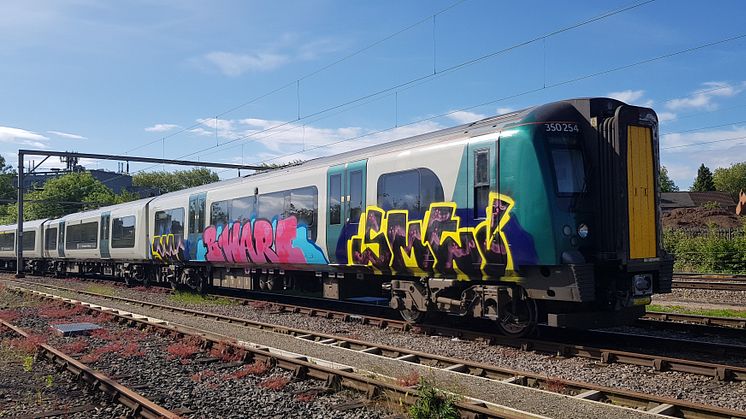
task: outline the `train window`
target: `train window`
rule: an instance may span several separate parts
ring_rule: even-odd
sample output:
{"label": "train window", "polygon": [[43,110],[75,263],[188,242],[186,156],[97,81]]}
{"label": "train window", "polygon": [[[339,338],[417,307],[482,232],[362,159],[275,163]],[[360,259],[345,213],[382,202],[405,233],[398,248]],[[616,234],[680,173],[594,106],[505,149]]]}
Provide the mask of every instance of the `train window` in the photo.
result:
{"label": "train window", "polygon": [[13,251],[15,247],[15,233],[0,233],[0,251]]}
{"label": "train window", "polygon": [[359,219],[363,209],[363,194],[362,190],[363,186],[363,178],[362,171],[358,170],[350,172],[350,181],[349,185],[350,189],[349,198],[349,207],[350,215],[349,213],[350,220],[357,221]]}
{"label": "train window", "polygon": [[238,222],[242,224],[250,221],[253,217],[255,209],[255,202],[256,198],[253,196],[234,199],[230,202],[229,213],[229,217],[231,221]]}
{"label": "train window", "polygon": [[126,216],[119,218],[113,218],[112,222],[111,241],[111,248],[133,248],[135,245],[135,238],[136,216]]}
{"label": "train window", "polygon": [[412,170],[384,174],[379,177],[377,187],[377,202],[379,207],[386,211],[394,209],[409,211],[410,217],[422,217],[429,207],[431,203],[444,201],[444,196],[442,186],[436,175],[430,169],[421,168]]}
{"label": "train window", "polygon": [[56,250],[57,246],[57,229],[56,227],[54,228],[50,228],[46,230],[45,241],[45,250]]}
{"label": "train window", "polygon": [[474,203],[473,210],[475,219],[479,219],[485,217],[488,204],[490,188],[490,149],[481,149],[475,151],[474,156]]}
{"label": "train window", "polygon": [[184,220],[185,212],[184,208],[175,208],[155,212],[155,235],[157,236],[170,234],[179,235],[183,235],[184,231]]}
{"label": "train window", "polygon": [[556,185],[558,194],[571,194],[584,192],[585,184],[585,173],[582,153],[580,149],[574,148],[555,148],[551,150],[555,174]]}
{"label": "train window", "polygon": [[67,231],[65,245],[65,249],[93,249],[97,248],[98,240],[98,222],[88,222],[85,223],[67,226]]}
{"label": "train window", "polygon": [[318,198],[318,189],[314,186],[259,195],[258,202],[257,217],[271,220],[275,218],[280,219],[284,219],[292,216],[296,217],[298,225],[305,225],[307,228],[307,238],[312,241],[315,241],[317,234]]}
{"label": "train window", "polygon": [[341,189],[342,183],[341,178],[341,174],[336,174],[329,177],[329,224],[334,225],[341,224]]}
{"label": "train window", "polygon": [[318,189],[314,186],[309,187],[294,189],[290,191],[289,199],[285,214],[285,218],[292,216],[296,217],[298,225],[305,225],[307,228],[307,238],[315,242],[317,230],[318,200]]}
{"label": "train window", "polygon": [[35,231],[24,231],[22,241],[23,239],[23,250],[34,250],[35,248]]}
{"label": "train window", "polygon": [[102,216],[101,221],[100,232],[101,230],[100,236],[101,240],[108,240],[109,238],[109,231],[110,225],[109,227],[110,215],[108,214]]}
{"label": "train window", "polygon": [[231,201],[226,200],[224,201],[219,201],[211,203],[211,213],[210,224],[214,226],[227,224],[230,210]]}
{"label": "train window", "polygon": [[195,196],[191,196],[189,200],[189,218],[190,222],[189,229],[189,233],[200,233],[204,231],[206,199],[204,194]]}

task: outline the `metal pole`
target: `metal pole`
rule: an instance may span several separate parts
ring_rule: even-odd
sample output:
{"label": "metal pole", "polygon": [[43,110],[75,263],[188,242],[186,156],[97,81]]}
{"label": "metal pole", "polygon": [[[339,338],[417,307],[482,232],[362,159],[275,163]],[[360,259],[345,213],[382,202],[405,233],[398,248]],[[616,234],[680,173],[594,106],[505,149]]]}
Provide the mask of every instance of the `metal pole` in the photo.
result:
{"label": "metal pole", "polygon": [[23,252],[23,193],[24,189],[23,185],[24,179],[23,180],[24,172],[24,153],[19,150],[18,157],[18,170],[17,183],[18,191],[17,200],[18,204],[17,221],[16,244],[17,265],[16,278],[21,278],[25,277],[24,271]]}

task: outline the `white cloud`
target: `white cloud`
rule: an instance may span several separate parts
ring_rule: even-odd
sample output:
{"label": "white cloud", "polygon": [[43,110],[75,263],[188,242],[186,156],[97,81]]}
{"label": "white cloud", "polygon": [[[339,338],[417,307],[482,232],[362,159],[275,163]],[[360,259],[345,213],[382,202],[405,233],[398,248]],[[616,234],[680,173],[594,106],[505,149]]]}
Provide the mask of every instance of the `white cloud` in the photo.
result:
{"label": "white cloud", "polygon": [[514,111],[515,109],[508,107],[500,107],[496,109],[496,115],[501,115],[510,113]]}
{"label": "white cloud", "polygon": [[659,121],[660,122],[668,122],[677,119],[677,114],[672,112],[659,112],[661,113],[657,113]]}
{"label": "white cloud", "polygon": [[[746,142],[746,126],[735,126],[729,129],[721,129],[706,131],[697,131],[678,133],[663,134],[661,137],[661,143],[660,148],[668,153],[692,152],[692,150],[700,151],[705,150],[722,149],[731,147],[733,143]],[[689,144],[700,144],[695,146],[689,146]]]}
{"label": "white cloud", "polygon": [[474,122],[486,118],[486,115],[481,114],[467,111],[456,111],[448,114],[447,117],[452,120],[456,121],[457,123],[464,124]]}
{"label": "white cloud", "polygon": [[150,127],[146,127],[144,130],[148,132],[166,132],[175,129],[180,128],[180,126],[175,124],[156,124]]}
{"label": "white cloud", "polygon": [[720,82],[715,81],[702,83],[702,88],[698,89],[688,96],[683,98],[678,98],[670,100],[666,103],[666,107],[671,110],[690,109],[698,109],[711,110],[716,109],[718,105],[713,100],[718,97],[731,97],[736,95],[743,91],[744,84],[735,85],[725,82]]}
{"label": "white cloud", "polygon": [[49,140],[49,138],[37,133],[19,128],[8,127],[0,126],[0,142],[30,146],[40,148],[45,148],[48,146],[45,142]]}
{"label": "white cloud", "polygon": [[85,140],[89,138],[76,134],[68,133],[59,131],[55,131],[51,130],[52,131],[47,131],[47,133],[68,139]]}
{"label": "white cloud", "polygon": [[230,76],[238,76],[249,71],[264,71],[271,70],[289,62],[290,58],[285,55],[265,52],[244,54],[220,51],[214,51],[204,55],[204,59],[209,63],[215,66],[224,74]]}
{"label": "white cloud", "polygon": [[612,92],[608,93],[607,96],[621,101],[627,103],[633,103],[643,97],[645,92],[644,90],[633,90],[629,89],[624,91]]}

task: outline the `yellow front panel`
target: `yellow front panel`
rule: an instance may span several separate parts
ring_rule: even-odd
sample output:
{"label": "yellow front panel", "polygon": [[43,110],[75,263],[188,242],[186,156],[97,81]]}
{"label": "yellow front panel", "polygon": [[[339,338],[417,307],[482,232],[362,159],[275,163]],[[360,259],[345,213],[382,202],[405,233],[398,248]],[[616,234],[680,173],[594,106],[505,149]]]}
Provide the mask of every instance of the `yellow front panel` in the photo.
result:
{"label": "yellow front panel", "polygon": [[629,259],[650,258],[656,257],[656,242],[657,238],[655,221],[654,180],[654,170],[652,146],[652,134],[650,128],[629,125],[627,135],[627,167],[629,230]]}

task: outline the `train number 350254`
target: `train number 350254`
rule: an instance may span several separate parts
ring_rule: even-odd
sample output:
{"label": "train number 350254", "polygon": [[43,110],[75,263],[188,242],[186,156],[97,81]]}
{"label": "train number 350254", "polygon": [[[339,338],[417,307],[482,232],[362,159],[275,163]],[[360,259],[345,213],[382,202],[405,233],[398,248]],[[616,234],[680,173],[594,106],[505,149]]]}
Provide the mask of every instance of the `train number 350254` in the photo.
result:
{"label": "train number 350254", "polygon": [[545,123],[545,132],[580,132],[578,124],[574,123]]}

